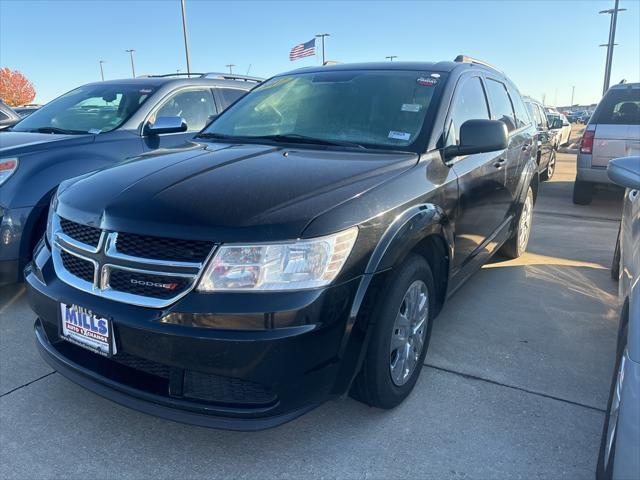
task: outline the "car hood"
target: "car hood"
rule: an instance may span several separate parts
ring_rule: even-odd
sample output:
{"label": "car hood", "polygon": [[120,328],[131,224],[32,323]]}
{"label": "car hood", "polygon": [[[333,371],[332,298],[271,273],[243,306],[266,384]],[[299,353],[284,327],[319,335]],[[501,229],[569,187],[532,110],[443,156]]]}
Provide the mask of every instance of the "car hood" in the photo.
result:
{"label": "car hood", "polygon": [[16,155],[34,152],[55,147],[67,146],[71,144],[75,144],[90,143],[94,141],[94,135],[89,134],[85,135],[70,135],[39,133],[4,131],[0,133],[0,156]]}
{"label": "car hood", "polygon": [[108,230],[159,236],[220,241],[270,241],[297,238],[315,217],[399,174],[417,163],[418,155],[410,153],[383,153],[297,149],[260,145],[233,145],[211,144],[199,149],[186,149],[172,153],[143,158],[109,169],[82,177],[70,185],[63,185],[58,196],[58,213],[64,217]]}

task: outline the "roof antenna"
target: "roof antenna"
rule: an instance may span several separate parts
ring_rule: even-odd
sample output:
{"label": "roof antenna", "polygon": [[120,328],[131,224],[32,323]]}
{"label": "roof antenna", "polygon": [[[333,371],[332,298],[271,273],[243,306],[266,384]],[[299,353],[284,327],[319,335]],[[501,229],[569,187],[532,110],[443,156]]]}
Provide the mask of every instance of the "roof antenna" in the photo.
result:
{"label": "roof antenna", "polygon": [[248,75],[251,69],[252,65],[253,64],[250,64],[245,75],[249,76]]}

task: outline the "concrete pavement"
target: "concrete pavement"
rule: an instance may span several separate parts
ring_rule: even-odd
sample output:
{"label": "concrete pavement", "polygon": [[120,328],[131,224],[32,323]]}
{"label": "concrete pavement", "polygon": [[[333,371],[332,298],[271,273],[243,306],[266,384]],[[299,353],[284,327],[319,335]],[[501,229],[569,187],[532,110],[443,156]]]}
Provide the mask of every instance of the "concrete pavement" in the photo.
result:
{"label": "concrete pavement", "polygon": [[28,309],[22,287],[0,288],[0,478],[174,478],[178,477],[287,478],[524,478],[593,478],[613,361],[618,310],[615,284],[608,275],[619,215],[619,194],[604,190],[589,207],[576,207],[570,202],[576,156],[560,154],[556,177],[540,189],[529,253],[514,262],[497,259],[482,269],[451,299],[435,323],[431,345],[420,380],[409,400],[391,412],[371,409],[348,398],[332,401],[303,417],[279,428],[257,433],[225,432],[177,424],[129,410],[86,391],[51,371],[38,357],[32,339],[33,314]]}

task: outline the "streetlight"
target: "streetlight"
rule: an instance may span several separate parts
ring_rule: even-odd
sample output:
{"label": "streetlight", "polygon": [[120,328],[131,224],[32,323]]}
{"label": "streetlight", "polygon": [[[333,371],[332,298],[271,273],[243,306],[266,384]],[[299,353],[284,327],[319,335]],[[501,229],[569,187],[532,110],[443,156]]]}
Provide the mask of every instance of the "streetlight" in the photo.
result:
{"label": "streetlight", "polygon": [[327,33],[322,33],[324,34],[318,34],[314,36],[317,38],[321,38],[322,46],[322,65],[326,64],[325,63],[325,37],[327,37],[331,35]]}
{"label": "streetlight", "polygon": [[396,55],[391,55],[389,56],[385,56],[385,59],[388,59],[390,61],[394,61],[392,60],[399,57]]}
{"label": "streetlight", "polygon": [[103,64],[106,63],[104,60],[100,60],[99,63],[100,66],[101,80],[104,81],[104,77]]}
{"label": "streetlight", "polygon": [[229,73],[233,75],[232,68],[237,65],[234,64],[226,64],[228,65],[224,65],[229,68]]}
{"label": "streetlight", "polygon": [[620,11],[625,11],[627,10],[618,8],[619,0],[615,0],[614,9],[603,10],[598,13],[603,14],[611,14],[609,38],[607,45],[607,51],[603,89],[603,95],[608,90],[610,83],[612,61],[613,55],[613,50],[615,45],[615,35],[617,19],[617,13]]}
{"label": "streetlight", "polygon": [[181,0],[181,5],[182,21],[184,41],[185,49],[187,72],[189,78],[191,73],[189,52],[188,41],[187,26],[186,21],[185,4],[185,0]]}
{"label": "streetlight", "polygon": [[128,52],[130,55],[130,59],[131,63],[132,73],[133,78],[135,78],[136,77],[135,72],[134,61],[133,54],[135,51],[135,49],[128,49],[124,51]]}

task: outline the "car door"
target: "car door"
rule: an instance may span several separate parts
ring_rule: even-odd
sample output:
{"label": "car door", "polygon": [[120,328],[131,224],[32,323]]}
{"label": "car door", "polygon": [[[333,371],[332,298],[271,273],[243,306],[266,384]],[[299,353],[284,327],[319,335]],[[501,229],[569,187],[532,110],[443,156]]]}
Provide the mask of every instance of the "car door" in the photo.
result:
{"label": "car door", "polygon": [[551,157],[551,151],[549,148],[549,136],[548,125],[546,121],[546,116],[542,114],[541,110],[535,102],[528,101],[526,104],[534,120],[537,131],[536,141],[537,143],[538,159],[537,159],[539,171],[543,171],[546,167]]}
{"label": "car door", "polygon": [[185,88],[172,93],[153,111],[145,123],[153,123],[156,118],[164,116],[175,117],[180,117],[187,123],[187,132],[171,133],[156,135],[145,135],[143,129],[145,150],[153,150],[159,148],[169,148],[183,145],[188,141],[207,124],[212,116],[218,113],[214,98],[210,88],[205,86]]}
{"label": "car door", "polygon": [[[455,249],[453,263],[454,274],[465,266],[481,253],[490,251],[491,238],[499,228],[506,214],[509,196],[506,187],[505,151],[497,151],[456,157],[450,160],[449,164],[458,178],[459,201],[455,221]],[[482,77],[475,75],[466,75],[461,78],[457,85],[445,125],[445,146],[458,144],[460,127],[465,121],[473,119],[489,119],[490,115]]]}

